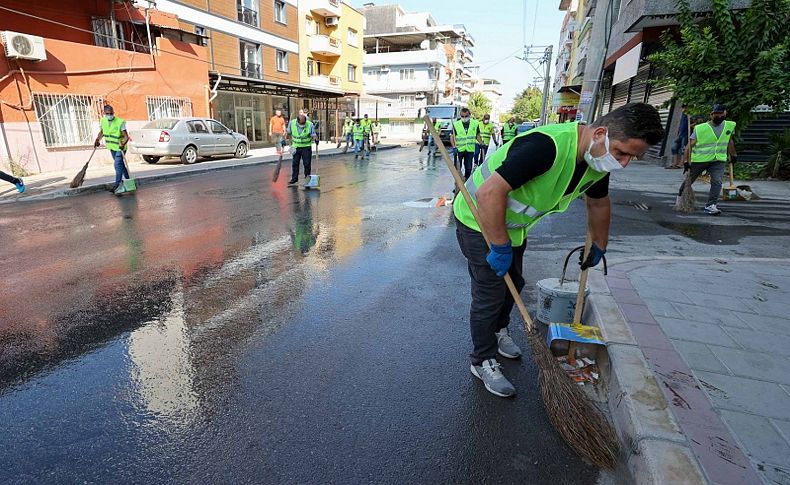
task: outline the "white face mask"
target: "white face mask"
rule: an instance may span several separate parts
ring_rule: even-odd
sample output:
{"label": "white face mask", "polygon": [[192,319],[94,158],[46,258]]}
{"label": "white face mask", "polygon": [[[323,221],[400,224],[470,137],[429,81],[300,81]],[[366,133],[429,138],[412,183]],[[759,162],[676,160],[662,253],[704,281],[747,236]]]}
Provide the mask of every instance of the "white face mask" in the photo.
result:
{"label": "white face mask", "polygon": [[112,121],[114,119],[114,115],[110,114],[105,114],[105,117],[110,121]]}
{"label": "white face mask", "polygon": [[609,151],[609,140],[608,133],[606,133],[604,141],[605,153],[603,156],[596,157],[591,154],[591,150],[595,141],[591,139],[590,143],[584,154],[584,158],[590,167],[599,172],[606,172],[606,173],[623,168],[619,162]]}

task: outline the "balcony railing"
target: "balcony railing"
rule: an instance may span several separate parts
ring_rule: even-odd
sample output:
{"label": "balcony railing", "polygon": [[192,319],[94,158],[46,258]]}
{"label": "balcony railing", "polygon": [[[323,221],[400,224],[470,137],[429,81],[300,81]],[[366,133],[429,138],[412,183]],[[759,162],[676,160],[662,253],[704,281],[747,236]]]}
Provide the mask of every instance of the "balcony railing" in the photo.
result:
{"label": "balcony railing", "polygon": [[341,56],[341,44],[338,39],[325,35],[312,35],[309,40],[311,52],[327,56]]}
{"label": "balcony railing", "polygon": [[310,0],[306,3],[312,13],[325,17],[340,17],[342,12],[340,2],[340,0]]}
{"label": "balcony railing", "polygon": [[261,72],[261,68],[260,64],[243,61],[241,61],[241,75],[244,77],[259,79],[262,79]]}
{"label": "balcony railing", "polygon": [[238,20],[243,23],[257,27],[259,26],[258,19],[258,12],[252,9],[238,5],[237,10],[238,16]]}

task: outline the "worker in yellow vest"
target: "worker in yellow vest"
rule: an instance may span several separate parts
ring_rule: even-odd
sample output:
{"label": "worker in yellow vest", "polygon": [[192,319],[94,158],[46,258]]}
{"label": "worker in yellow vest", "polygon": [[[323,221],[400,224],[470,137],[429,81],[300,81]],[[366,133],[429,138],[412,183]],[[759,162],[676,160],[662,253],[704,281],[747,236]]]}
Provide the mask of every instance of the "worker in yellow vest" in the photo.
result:
{"label": "worker in yellow vest", "polygon": [[479,127],[479,122],[471,118],[471,114],[469,108],[462,108],[460,112],[460,119],[453,122],[453,129],[450,141],[453,148],[453,152],[457,155],[459,164],[463,166],[464,180],[468,179],[471,175],[476,144],[482,143]]}
{"label": "worker in yellow vest", "polygon": [[710,189],[708,199],[703,211],[709,215],[721,215],[721,210],[716,206],[722,189],[722,180],[728,160],[734,164],[736,160],[736,152],[733,137],[736,125],[734,121],[726,121],[726,107],[721,104],[715,104],[712,108],[709,122],[696,125],[690,137],[689,143],[686,149],[684,167],[686,171],[690,171],[689,177],[685,179],[680,188],[678,198],[682,194],[686,184],[692,184],[706,170],[710,176]]}
{"label": "worker in yellow vest", "polygon": [[292,175],[288,185],[297,185],[300,168],[300,160],[304,168],[305,184],[309,183],[311,172],[312,144],[317,138],[313,123],[309,120],[304,112],[301,111],[297,118],[290,121],[288,130],[286,132],[287,137],[291,144],[293,149],[292,168]]}
{"label": "worker in yellow vest", "polygon": [[124,161],[124,155],[126,151],[126,145],[129,140],[129,136],[127,132],[125,120],[119,117],[115,117],[112,105],[105,105],[103,109],[104,115],[100,123],[100,130],[94,142],[94,147],[98,148],[100,144],[101,139],[104,138],[106,146],[110,151],[114,161],[115,175],[115,179],[113,187],[110,191],[115,192],[121,184],[123,178],[129,179],[130,177]]}
{"label": "worker in yellow vest", "polygon": [[[343,137],[345,140],[345,146],[342,153],[346,153],[349,147],[353,146],[353,129],[354,121],[350,116],[346,115],[343,126]],[[342,139],[340,139],[337,144],[337,148],[339,149],[342,143]]]}
{"label": "worker in yellow vest", "polygon": [[362,159],[369,158],[369,147],[366,142],[366,139],[369,134],[369,126],[363,124],[361,120],[357,119],[353,127],[355,161],[358,157]]}
{"label": "worker in yellow vest", "polygon": [[486,113],[483,118],[479,126],[480,135],[482,143],[477,144],[476,146],[474,158],[474,164],[478,165],[484,161],[492,136],[495,135],[493,128],[495,127],[490,121],[490,114]]}
{"label": "worker in yellow vest", "polygon": [[519,358],[521,351],[508,334],[509,319],[514,302],[502,277],[508,272],[519,291],[523,288],[522,265],[528,231],[545,215],[567,210],[572,201],[586,193],[587,220],[593,243],[589,256],[580,261],[582,269],[598,265],[607,247],[612,206],[608,194],[609,172],[627,166],[630,160],[644,154],[650,146],[663,140],[664,131],[659,114],[654,107],[644,103],[632,103],[616,109],[587,126],[578,122],[547,125],[522,133],[493,153],[474,172],[465,184],[478,210],[480,222],[490,240],[490,249],[481,234],[481,230],[464,198],[456,196],[453,206],[459,245],[468,262],[471,285],[470,327],[473,345],[470,370],[492,394],[503,397],[513,396],[516,390],[502,373],[495,357]]}
{"label": "worker in yellow vest", "polygon": [[503,125],[501,134],[502,136],[502,144],[506,143],[510,141],[515,137],[517,133],[517,129],[516,118],[512,115],[506,124]]}

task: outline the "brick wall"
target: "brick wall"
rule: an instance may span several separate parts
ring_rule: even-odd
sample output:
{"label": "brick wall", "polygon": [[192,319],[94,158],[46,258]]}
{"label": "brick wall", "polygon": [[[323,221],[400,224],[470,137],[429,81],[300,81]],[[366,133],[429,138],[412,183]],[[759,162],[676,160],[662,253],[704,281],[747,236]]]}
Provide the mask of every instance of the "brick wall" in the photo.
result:
{"label": "brick wall", "polygon": [[299,21],[297,13],[297,8],[286,2],[286,14],[287,24],[282,24],[274,20],[274,4],[275,0],[260,0],[260,28],[267,32],[292,41],[298,41]]}
{"label": "brick wall", "polygon": [[212,30],[209,34],[211,38],[214,65],[213,69],[219,72],[229,74],[236,75],[240,75],[240,59],[239,42],[238,38],[233,36]]}

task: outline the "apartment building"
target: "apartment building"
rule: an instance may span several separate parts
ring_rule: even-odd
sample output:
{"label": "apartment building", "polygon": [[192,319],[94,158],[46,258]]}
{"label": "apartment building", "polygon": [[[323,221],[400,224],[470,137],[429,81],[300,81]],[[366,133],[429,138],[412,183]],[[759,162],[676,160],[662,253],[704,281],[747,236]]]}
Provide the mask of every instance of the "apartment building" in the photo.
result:
{"label": "apartment building", "polygon": [[[323,138],[327,138],[334,130],[334,113],[341,103],[339,99],[346,93],[357,94],[361,91],[361,34],[364,30],[362,14],[339,0],[197,0],[156,0],[157,8],[178,15],[181,27],[205,37],[209,55],[208,80],[211,86],[211,109],[214,117],[249,138],[253,147],[272,145],[268,136],[269,117],[279,108],[287,118],[293,116],[301,109],[306,109],[318,124]],[[351,45],[348,39],[355,40],[355,32],[358,46]]]}
{"label": "apartment building", "polygon": [[560,0],[559,10],[566,12],[563,21],[560,33],[560,37],[555,64],[555,77],[553,87],[552,111],[558,115],[559,122],[576,119],[582,84],[578,77],[579,62],[581,45],[585,45],[580,42],[580,29],[584,23],[580,19],[579,14],[584,11],[584,0]]}
{"label": "apartment building", "polygon": [[469,67],[473,59],[474,40],[463,25],[439,25],[429,12],[408,13],[399,5],[380,5],[366,4],[361,10],[365,16],[366,26],[364,41],[365,54],[364,69],[365,93],[379,99],[364,102],[361,110],[373,116],[375,109],[382,124],[383,132],[393,136],[399,136],[419,133],[422,122],[416,119],[420,109],[430,104],[449,103],[466,104],[474,83],[473,75]]}
{"label": "apartment building", "polygon": [[[3,33],[0,66],[0,168],[20,174],[50,172],[82,166],[91,154],[104,103],[112,104],[118,116],[125,117],[129,131],[140,127],[149,120],[165,116],[208,115],[206,67],[209,56],[201,35],[182,30],[176,17],[154,9],[138,8],[130,1],[39,0],[35,2],[19,0],[4,0],[0,6],[0,29]],[[107,152],[97,152],[93,164],[113,163]]]}

